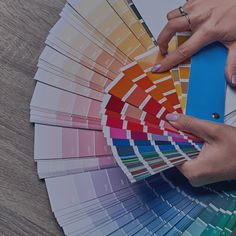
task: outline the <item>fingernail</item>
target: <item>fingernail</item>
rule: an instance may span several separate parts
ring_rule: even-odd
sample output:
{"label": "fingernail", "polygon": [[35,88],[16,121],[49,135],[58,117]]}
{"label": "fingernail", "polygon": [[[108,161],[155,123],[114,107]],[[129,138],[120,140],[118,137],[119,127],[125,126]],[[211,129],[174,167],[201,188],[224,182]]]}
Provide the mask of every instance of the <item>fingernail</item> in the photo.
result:
{"label": "fingernail", "polygon": [[232,83],[235,87],[236,85],[236,75],[234,74],[233,73],[231,80]]}
{"label": "fingernail", "polygon": [[153,72],[151,73],[154,73],[158,71],[161,67],[161,64],[157,64],[159,65],[154,66],[151,71]]}
{"label": "fingernail", "polygon": [[166,116],[166,120],[169,121],[174,122],[178,120],[179,116],[177,113],[170,113],[172,114],[167,114]]}

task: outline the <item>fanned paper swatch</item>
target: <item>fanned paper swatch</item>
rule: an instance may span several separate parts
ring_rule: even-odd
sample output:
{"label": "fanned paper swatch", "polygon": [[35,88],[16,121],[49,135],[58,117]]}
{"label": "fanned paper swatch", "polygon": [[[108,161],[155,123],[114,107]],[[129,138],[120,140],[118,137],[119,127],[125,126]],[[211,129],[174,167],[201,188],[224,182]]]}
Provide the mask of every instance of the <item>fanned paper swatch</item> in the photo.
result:
{"label": "fanned paper swatch", "polygon": [[[203,144],[198,138],[174,129],[165,119],[166,114],[175,112],[189,114],[202,118],[219,122],[225,122],[235,126],[235,107],[232,102],[236,94],[228,88],[224,115],[224,101],[225,87],[223,75],[219,74],[217,82],[212,88],[216,93],[202,108],[194,103],[203,89],[207,88],[204,78],[214,73],[223,72],[225,52],[219,45],[212,45],[210,49],[205,49],[171,70],[160,74],[151,73],[151,68],[163,58],[155,41],[156,35],[149,22],[155,22],[160,30],[164,25],[165,16],[170,9],[179,7],[180,1],[149,0],[145,1],[137,0],[68,0],[60,15],[60,19],[51,30],[46,40],[46,45],[38,61],[38,70],[34,77],[36,84],[30,107],[30,121],[35,124],[35,135],[34,156],[39,177],[45,181],[52,211],[65,234],[69,236],[99,236],[110,235],[114,236],[127,235],[143,236],[152,235],[187,235],[219,235],[223,236],[230,235],[236,228],[236,181],[229,181],[198,188],[192,187],[184,177],[174,167],[198,156]],[[185,32],[177,34],[169,43],[169,54],[174,51],[191,36]],[[206,65],[205,60],[217,54],[217,70],[212,72],[212,64]],[[204,96],[212,95],[210,88],[204,91]],[[202,78],[197,82],[195,77],[200,74]]]}

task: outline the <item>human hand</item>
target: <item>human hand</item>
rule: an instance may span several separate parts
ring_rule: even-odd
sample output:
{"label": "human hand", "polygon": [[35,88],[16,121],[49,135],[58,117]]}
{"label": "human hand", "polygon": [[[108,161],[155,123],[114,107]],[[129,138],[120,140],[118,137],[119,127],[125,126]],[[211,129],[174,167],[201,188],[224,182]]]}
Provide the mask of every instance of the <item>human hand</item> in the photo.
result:
{"label": "human hand", "polygon": [[228,180],[236,179],[236,128],[231,126],[220,124],[215,123],[198,119],[180,114],[168,114],[166,118],[171,125],[176,128],[187,133],[189,133],[198,137],[204,141],[204,145],[198,157],[192,160],[187,161],[178,167],[178,168],[183,174],[189,180],[192,185],[197,187],[204,185],[221,181]]}
{"label": "human hand", "polygon": [[[189,15],[187,17],[181,16],[179,8],[167,14],[168,22],[160,34],[157,40],[160,50],[163,55],[167,54],[168,47],[168,43],[175,34],[177,32],[192,31],[192,36],[173,53],[166,56],[161,63],[153,67],[153,72],[163,72],[182,62],[191,56],[203,47],[211,43],[218,41],[224,44],[228,49],[228,57],[225,72],[227,80],[232,86],[236,87],[236,13],[236,0],[190,0],[183,6],[183,10]],[[188,18],[191,20],[189,25]]]}

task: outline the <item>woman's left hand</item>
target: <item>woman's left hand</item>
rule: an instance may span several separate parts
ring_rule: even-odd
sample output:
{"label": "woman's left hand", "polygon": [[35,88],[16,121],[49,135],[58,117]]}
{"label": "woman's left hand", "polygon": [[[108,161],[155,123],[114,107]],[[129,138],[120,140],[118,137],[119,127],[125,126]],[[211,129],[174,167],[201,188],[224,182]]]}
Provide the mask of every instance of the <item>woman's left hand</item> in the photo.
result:
{"label": "woman's left hand", "polygon": [[166,118],[171,125],[176,128],[187,133],[194,135],[200,138],[205,142],[202,150],[197,158],[186,162],[177,168],[190,180],[188,181],[194,186],[200,186],[220,181],[236,179],[236,128],[227,125],[219,124],[194,118],[180,114],[168,114]]}
{"label": "woman's left hand", "polygon": [[[177,32],[191,31],[193,35],[173,53],[166,56],[164,60],[157,65],[153,67],[152,72],[161,72],[166,71],[188,58],[205,46],[213,42],[218,41],[224,44],[228,49],[228,57],[225,70],[226,77],[230,85],[236,88],[236,20],[236,0],[188,0],[182,8],[171,11],[167,16],[168,22],[160,34],[157,40],[160,50],[163,55],[167,53],[168,43],[175,34]],[[181,16],[181,9],[185,15],[186,16]]]}

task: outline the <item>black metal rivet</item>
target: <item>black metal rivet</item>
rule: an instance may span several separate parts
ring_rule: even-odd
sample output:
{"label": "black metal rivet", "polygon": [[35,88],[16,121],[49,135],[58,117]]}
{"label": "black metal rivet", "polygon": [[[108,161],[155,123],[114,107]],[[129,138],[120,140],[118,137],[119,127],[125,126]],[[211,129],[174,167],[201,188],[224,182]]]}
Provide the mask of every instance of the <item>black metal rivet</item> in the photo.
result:
{"label": "black metal rivet", "polygon": [[213,113],[212,116],[214,119],[219,119],[220,117],[219,113]]}

